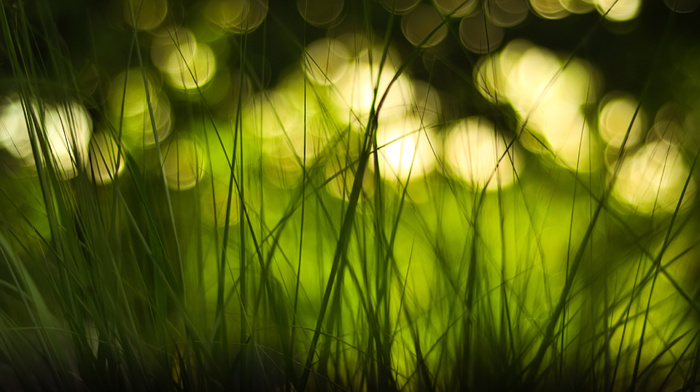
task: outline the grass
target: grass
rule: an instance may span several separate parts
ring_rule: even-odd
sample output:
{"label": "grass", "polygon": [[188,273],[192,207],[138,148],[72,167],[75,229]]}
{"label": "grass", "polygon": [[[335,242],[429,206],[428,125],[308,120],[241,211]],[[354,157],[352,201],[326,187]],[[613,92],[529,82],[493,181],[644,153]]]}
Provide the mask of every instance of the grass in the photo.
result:
{"label": "grass", "polygon": [[[503,43],[486,41],[492,54],[474,54],[462,47],[458,17],[425,31],[424,44],[446,27],[447,39],[435,48],[414,47],[403,38],[401,19],[373,1],[345,2],[342,23],[320,27],[304,22],[294,4],[269,4],[265,19],[256,24],[259,2],[249,3],[247,25],[219,27],[199,15],[228,15],[224,3],[132,2],[105,6],[83,3],[83,8],[39,0],[2,5],[2,95],[0,168],[0,390],[666,390],[696,390],[700,349],[698,315],[696,174],[698,109],[697,42],[690,16],[645,3],[635,22],[611,22],[595,12],[552,22],[530,14],[525,23],[506,29]],[[604,95],[619,89],[636,98],[615,146],[602,130]],[[566,146],[558,142],[562,127],[550,96],[573,97],[568,80],[583,80]],[[521,89],[503,87],[518,78],[501,70],[517,67],[513,53],[532,54],[536,67],[524,68]],[[306,58],[304,49],[321,37],[338,38],[346,45]],[[347,73],[337,76],[331,55],[342,49]],[[409,103],[400,101],[419,80],[427,90]],[[149,9],[169,6],[164,20],[152,22]],[[91,128],[93,144],[82,146],[81,123]],[[650,117],[637,141],[635,122]],[[453,138],[480,128],[481,136]],[[642,169],[629,178],[632,162]],[[430,94],[442,95],[440,109]]]}

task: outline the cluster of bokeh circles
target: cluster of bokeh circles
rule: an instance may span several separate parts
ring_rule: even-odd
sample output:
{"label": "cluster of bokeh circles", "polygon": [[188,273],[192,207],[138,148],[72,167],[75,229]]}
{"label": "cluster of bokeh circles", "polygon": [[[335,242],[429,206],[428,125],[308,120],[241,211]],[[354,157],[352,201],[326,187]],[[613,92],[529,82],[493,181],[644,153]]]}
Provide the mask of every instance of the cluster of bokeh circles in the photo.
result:
{"label": "cluster of bokeh circles", "polygon": [[[522,40],[514,40],[497,53],[483,57],[474,72],[474,80],[483,96],[495,104],[508,104],[514,109],[519,123],[518,140],[526,149],[553,163],[578,173],[604,170],[615,179],[612,191],[615,200],[639,213],[648,214],[658,211],[673,212],[678,206],[685,206],[694,199],[696,191],[694,182],[690,180],[690,162],[686,159],[683,148],[697,148],[697,143],[691,138],[695,115],[678,103],[669,102],[659,109],[651,122],[642,106],[633,95],[619,91],[602,92],[600,74],[593,65],[574,57],[562,58],[551,51]],[[586,109],[596,108],[594,115],[586,115]]]}
{"label": "cluster of bokeh circles", "polygon": [[[205,176],[211,148],[186,128],[170,101],[205,102],[220,119],[238,118],[247,143],[261,153],[265,180],[283,189],[299,185],[307,167],[323,166],[329,193],[346,198],[370,117],[379,104],[376,163],[369,166],[386,180],[404,186],[437,172],[457,178],[472,189],[503,189],[515,182],[524,168],[526,150],[548,162],[579,173],[603,170],[617,177],[613,192],[615,199],[639,212],[674,211],[682,195],[685,204],[694,197],[695,185],[687,181],[690,169],[682,148],[691,115],[672,102],[657,111],[652,122],[633,96],[622,92],[602,92],[602,77],[595,66],[579,58],[566,57],[519,38],[503,44],[504,29],[518,25],[532,13],[546,19],[560,19],[574,13],[599,12],[603,18],[616,22],[634,19],[639,13],[641,0],[488,0],[482,3],[475,0],[377,0],[385,10],[399,17],[404,38],[417,48],[439,45],[448,35],[448,23],[459,22],[459,40],[467,50],[482,55],[472,73],[475,89],[493,105],[509,105],[517,115],[518,129],[504,129],[500,122],[477,114],[444,122],[441,93],[433,86],[402,71],[403,60],[393,46],[371,40],[366,31],[333,30],[345,19],[345,0],[296,0],[297,11],[307,24],[330,31],[326,36],[306,44],[301,57],[275,86],[255,88],[249,73],[225,61],[232,48],[227,38],[254,33],[268,17],[268,0],[211,0],[204,2],[190,27],[169,24],[167,0],[123,0],[123,21],[145,37],[140,44],[150,52],[149,66],[126,68],[111,76],[102,108],[109,125],[93,130],[93,122],[85,107],[77,102],[26,102],[16,97],[7,98],[1,113],[0,145],[6,149],[19,167],[31,168],[44,163],[43,156],[53,156],[51,164],[66,180],[84,169],[97,185],[107,185],[124,170],[125,152],[158,150],[164,178],[172,190],[192,189]],[[691,12],[698,8],[697,0],[665,1],[676,12]],[[373,181],[367,180],[365,192],[372,192]],[[48,145],[51,154],[35,154]],[[594,116],[586,109],[596,107]]]}
{"label": "cluster of bokeh circles", "polygon": [[[490,52],[498,48],[504,40],[504,29],[515,27],[524,22],[529,15],[533,14],[540,18],[553,20],[562,19],[573,14],[583,14],[597,11],[604,19],[614,22],[623,22],[632,20],[640,15],[642,0],[484,0],[434,0],[430,2],[422,2],[418,0],[378,0],[387,11],[401,16],[401,25],[404,36],[413,46],[430,47],[441,43],[448,35],[447,24],[454,20],[459,20],[459,37],[463,46],[471,52],[480,54]],[[665,4],[673,11],[681,13],[689,13],[698,9],[700,1],[694,0],[665,0]]]}

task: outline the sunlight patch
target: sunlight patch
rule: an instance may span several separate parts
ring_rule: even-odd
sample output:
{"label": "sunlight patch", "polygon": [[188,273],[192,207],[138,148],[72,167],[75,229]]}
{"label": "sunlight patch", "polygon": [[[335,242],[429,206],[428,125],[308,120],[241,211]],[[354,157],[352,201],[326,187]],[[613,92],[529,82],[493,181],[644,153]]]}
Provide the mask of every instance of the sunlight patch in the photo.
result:
{"label": "sunlight patch", "polygon": [[683,189],[690,174],[689,168],[677,147],[663,141],[656,141],[648,144],[623,161],[611,194],[618,200],[642,214],[650,214],[656,211],[673,212],[679,204],[681,194],[684,198],[680,204],[681,209],[686,207],[694,200],[696,192],[694,181],[690,181],[684,195]]}
{"label": "sunlight patch", "polygon": [[449,128],[444,145],[444,156],[445,162],[451,173],[457,176],[476,189],[484,188],[491,190],[509,187],[514,181],[523,164],[518,154],[514,154],[512,144],[509,150],[503,136],[498,132],[494,124],[482,117],[469,117],[458,122]]}

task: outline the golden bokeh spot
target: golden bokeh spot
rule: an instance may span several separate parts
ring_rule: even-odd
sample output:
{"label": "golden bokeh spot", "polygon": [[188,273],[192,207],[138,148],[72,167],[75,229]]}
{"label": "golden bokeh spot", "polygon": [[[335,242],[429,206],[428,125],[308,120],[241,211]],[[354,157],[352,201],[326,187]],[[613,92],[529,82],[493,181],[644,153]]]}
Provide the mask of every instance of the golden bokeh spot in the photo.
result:
{"label": "golden bokeh spot", "polygon": [[[670,213],[677,208],[683,189],[690,174],[689,168],[677,147],[664,141],[655,141],[645,145],[622,162],[619,172],[612,191],[614,198],[640,214],[650,214],[656,211]],[[681,208],[687,207],[696,196],[696,184],[691,180],[680,204]]]}
{"label": "golden bokeh spot", "polygon": [[385,179],[394,180],[404,183],[409,180],[417,180],[429,174],[435,166],[436,162],[434,149],[436,145],[431,131],[429,131],[419,118],[412,116],[398,116],[394,118],[389,118],[382,122],[377,130],[377,156],[380,173]]}
{"label": "golden bokeh spot", "polygon": [[196,90],[206,85],[213,77],[216,71],[216,62],[214,54],[210,47],[204,43],[198,43],[195,45],[186,45],[180,48],[173,47],[166,60],[166,66],[161,70],[166,73],[169,84],[179,89],[186,90]]}
{"label": "golden bokeh spot", "polygon": [[571,13],[576,14],[583,14],[594,11],[596,8],[594,0],[559,0],[564,9]]}
{"label": "golden bokeh spot", "polygon": [[349,110],[347,119],[354,129],[361,129],[366,126],[373,106],[376,107],[385,95],[384,102],[379,113],[379,117],[390,117],[397,114],[402,114],[411,108],[414,101],[412,82],[405,74],[400,76],[395,82],[391,83],[397,69],[386,63],[379,74],[380,67],[364,61],[359,61],[347,71],[338,83],[337,95],[340,101]]}
{"label": "golden bokeh spot", "polygon": [[595,170],[600,166],[598,156],[601,152],[597,141],[584,115],[583,108],[596,99],[596,83],[593,71],[588,63],[575,58],[564,63],[554,53],[525,41],[517,40],[510,43],[499,53],[482,58],[477,65],[474,75],[476,86],[483,96],[493,102],[510,103],[518,117],[520,123],[528,132],[522,134],[521,142],[528,150],[545,155],[554,162],[571,170],[582,171]]}
{"label": "golden bokeh spot", "polygon": [[555,20],[564,18],[571,14],[563,6],[559,0],[529,0],[532,8],[538,16],[542,17],[542,18]]}
{"label": "golden bokeh spot", "polygon": [[617,22],[621,22],[631,20],[637,17],[641,10],[641,0],[596,0],[596,7],[599,13],[604,16],[608,20]]}
{"label": "golden bokeh spot", "polygon": [[645,113],[641,108],[638,110],[639,103],[631,95],[613,92],[608,94],[602,101],[598,118],[598,130],[603,140],[610,145],[617,148],[621,148],[626,136],[627,138],[626,147],[631,147],[640,143],[643,139],[645,128]]}
{"label": "golden bokeh spot", "polygon": [[464,181],[473,188],[492,190],[509,187],[515,180],[515,174],[521,170],[523,163],[513,148],[507,149],[507,145],[503,135],[496,131],[495,125],[483,117],[474,116],[459,121],[449,127],[444,144],[444,157],[445,163],[451,173]]}
{"label": "golden bokeh spot", "polygon": [[[49,158],[57,172],[63,179],[69,179],[75,177],[86,162],[89,142],[92,132],[92,120],[84,106],[76,102],[72,101],[50,104],[32,101],[27,108],[19,99],[12,99],[0,115],[0,121],[2,125],[0,136],[4,148],[25,167],[35,168],[37,160],[44,166],[46,162],[42,145],[47,146]],[[35,140],[41,153],[39,157],[35,157],[32,146],[32,140]]]}
{"label": "golden bokeh spot", "polygon": [[351,56],[348,50],[342,42],[335,39],[323,38],[313,42],[306,47],[304,58],[304,69],[308,78],[315,83],[326,85],[332,84],[338,81],[348,69]]}

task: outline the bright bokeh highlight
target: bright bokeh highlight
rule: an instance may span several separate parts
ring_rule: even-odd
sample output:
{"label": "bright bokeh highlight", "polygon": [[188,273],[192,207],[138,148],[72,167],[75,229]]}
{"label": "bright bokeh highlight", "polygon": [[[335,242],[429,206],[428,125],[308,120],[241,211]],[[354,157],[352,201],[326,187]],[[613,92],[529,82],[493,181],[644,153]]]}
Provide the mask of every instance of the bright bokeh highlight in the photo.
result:
{"label": "bright bokeh highlight", "polygon": [[[80,104],[73,101],[54,104],[42,103],[33,101],[28,108],[17,98],[13,98],[8,105],[3,108],[0,120],[0,140],[6,150],[24,166],[29,167],[34,167],[37,161],[46,163],[44,154],[48,153],[54,167],[60,176],[65,179],[74,178],[87,159],[88,145],[92,131],[92,121],[86,109]],[[34,154],[34,147],[41,151],[41,156],[37,158]],[[32,138],[36,143],[33,147]],[[42,147],[46,146],[47,152]]]}
{"label": "bright bokeh highlight", "polygon": [[386,96],[379,112],[380,118],[404,113],[414,102],[413,90],[411,80],[405,75],[399,76],[397,80],[391,83],[397,71],[391,64],[385,64],[381,70],[379,66],[365,61],[358,61],[344,76],[337,84],[337,94],[343,106],[349,109],[348,114],[349,123],[353,124],[355,128],[362,128],[366,126],[372,109],[376,109],[384,96]]}
{"label": "bright bokeh highlight", "polygon": [[646,117],[644,112],[640,107],[638,110],[639,104],[633,96],[627,94],[615,93],[609,93],[602,101],[599,115],[598,126],[600,135],[607,144],[617,148],[621,148],[626,137],[626,147],[631,147],[640,143],[643,139],[645,128]]}
{"label": "bright bokeh highlight", "polygon": [[683,190],[690,174],[689,168],[678,147],[663,141],[655,141],[647,144],[623,161],[612,191],[614,198],[640,214],[650,214],[656,211],[669,213],[674,211],[679,205],[681,194],[683,199],[680,205],[681,208],[685,207],[695,198],[696,190],[695,182],[691,179],[685,192]]}
{"label": "bright bokeh highlight", "polygon": [[634,19],[638,16],[641,10],[641,0],[596,0],[596,7],[599,13],[604,16],[608,20],[618,22],[622,22]]}
{"label": "bright bokeh highlight", "polygon": [[552,52],[525,41],[516,40],[510,43],[500,52],[484,58],[475,69],[474,79],[478,89],[484,97],[493,102],[510,104],[516,112],[523,131],[520,139],[524,146],[530,150],[552,158],[556,164],[575,171],[588,171],[597,169],[600,165],[601,148],[597,139],[591,129],[584,112],[585,107],[596,100],[596,84],[591,67],[585,62],[574,58],[565,62]]}
{"label": "bright bokeh highlight", "polygon": [[348,68],[351,56],[349,51],[341,41],[335,39],[323,38],[310,43],[306,48],[304,59],[304,70],[309,79],[315,83],[327,85],[337,82],[341,78]]}
{"label": "bright bokeh highlight", "polygon": [[212,80],[217,69],[216,59],[213,51],[208,44],[197,41],[193,34],[186,31],[176,31],[174,35],[166,35],[155,40],[151,50],[151,57],[160,71],[164,73],[169,84],[174,87],[181,90],[197,90],[203,87]]}
{"label": "bright bokeh highlight", "polygon": [[450,172],[464,181],[470,186],[476,189],[494,190],[508,187],[515,181],[516,175],[522,168],[522,162],[512,147],[508,149],[503,135],[497,131],[493,123],[482,117],[475,116],[461,120],[449,127],[444,144],[444,161]]}
{"label": "bright bokeh highlight", "polygon": [[536,14],[542,18],[555,20],[564,18],[570,15],[569,11],[567,10],[559,0],[530,0],[531,7]]}
{"label": "bright bokeh highlight", "polygon": [[385,120],[377,130],[377,156],[380,173],[384,178],[397,180],[404,183],[410,180],[416,180],[425,176],[432,171],[436,163],[436,144],[432,132],[428,130],[418,117],[411,116],[401,117]]}

